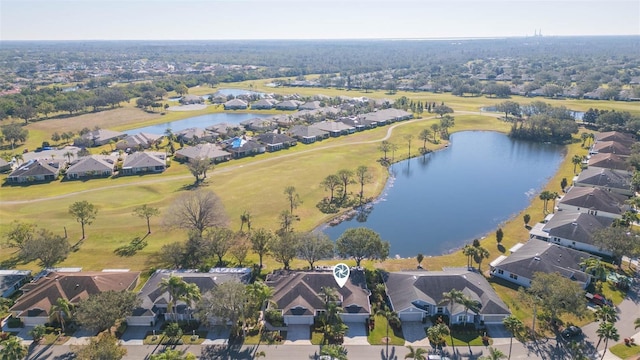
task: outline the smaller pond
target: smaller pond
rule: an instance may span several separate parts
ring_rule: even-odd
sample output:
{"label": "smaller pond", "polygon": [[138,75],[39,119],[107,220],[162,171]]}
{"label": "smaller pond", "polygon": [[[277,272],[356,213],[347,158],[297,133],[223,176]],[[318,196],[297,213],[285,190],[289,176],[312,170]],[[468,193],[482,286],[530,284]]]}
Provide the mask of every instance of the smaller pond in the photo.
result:
{"label": "smaller pond", "polygon": [[222,123],[237,124],[245,120],[253,118],[263,118],[272,116],[268,114],[248,113],[215,113],[213,114],[209,114],[182,119],[144,127],[132,129],[125,131],[128,135],[136,134],[141,132],[155,134],[164,134],[167,128],[169,128],[174,132],[190,128],[205,128],[214,124]]}
{"label": "smaller pond", "polygon": [[215,94],[218,95],[222,95],[226,96],[231,95],[235,96],[244,95],[259,95],[263,97],[264,93],[247,90],[239,89],[218,89]]}

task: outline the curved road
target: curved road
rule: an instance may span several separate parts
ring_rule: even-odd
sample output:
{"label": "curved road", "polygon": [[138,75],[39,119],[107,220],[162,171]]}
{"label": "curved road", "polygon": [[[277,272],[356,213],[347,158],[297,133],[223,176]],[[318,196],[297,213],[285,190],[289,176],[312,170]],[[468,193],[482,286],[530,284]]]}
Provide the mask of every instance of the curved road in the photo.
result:
{"label": "curved road", "polygon": [[[393,125],[387,129],[386,135],[382,138],[374,140],[352,142],[323,146],[288,154],[284,154],[266,159],[260,159],[249,163],[243,164],[233,165],[216,170],[215,174],[228,172],[241,167],[246,167],[277,160],[302,154],[340,147],[381,142],[389,139],[392,133],[395,128],[403,125],[436,118],[436,115],[431,117],[416,119],[402,122]],[[158,183],[167,181],[192,178],[192,175],[177,175],[175,176],[170,176],[157,179],[145,180],[139,182],[106,186],[102,187],[63,194],[55,196],[26,200],[0,201],[0,205],[13,205],[46,201],[55,200],[92,192],[114,189],[132,186],[137,186]],[[464,111],[457,111],[456,114],[471,115],[479,115],[495,117],[500,117],[500,114],[491,113]]]}

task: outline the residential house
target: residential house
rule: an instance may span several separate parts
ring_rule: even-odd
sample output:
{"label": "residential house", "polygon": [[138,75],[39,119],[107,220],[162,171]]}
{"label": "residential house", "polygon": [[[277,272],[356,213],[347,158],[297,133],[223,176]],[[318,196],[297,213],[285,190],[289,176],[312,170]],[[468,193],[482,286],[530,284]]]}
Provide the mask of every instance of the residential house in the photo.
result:
{"label": "residential house", "polygon": [[218,134],[209,130],[200,128],[188,128],[179,131],[175,133],[176,138],[180,141],[184,143],[193,144],[197,144],[201,142],[213,142],[218,138]]}
{"label": "residential house", "polygon": [[537,223],[530,231],[530,239],[536,239],[594,254],[612,256],[611,252],[601,248],[594,243],[594,233],[606,228],[612,224],[613,218],[599,217],[591,214],[578,212],[566,212],[562,211],[555,214],[545,223]]}
{"label": "residential house", "polygon": [[248,104],[244,101],[239,99],[233,99],[224,103],[224,109],[227,110],[243,110],[248,108]]}
{"label": "residential house", "polygon": [[256,110],[268,110],[274,108],[276,101],[272,99],[261,99],[251,104],[251,109]]}
{"label": "residential house", "polygon": [[106,270],[102,272],[95,271],[91,272],[83,272],[79,271],[71,272],[58,271],[48,272],[43,276],[32,282],[25,285],[21,288],[23,293],[9,310],[13,316],[20,319],[26,327],[44,324],[49,322],[51,308],[60,297],[75,305],[92,295],[107,291],[131,291],[136,287],[140,272],[134,272],[119,270]]}
{"label": "residential house", "polygon": [[286,149],[297,144],[295,139],[283,134],[275,133],[264,133],[266,134],[261,134],[256,137],[256,140],[261,143],[266,145],[266,151],[271,152]]}
{"label": "residential house", "polygon": [[107,144],[112,141],[116,142],[125,137],[127,134],[120,132],[110,130],[106,129],[98,129],[96,130],[90,131],[80,136],[78,142],[74,141],[74,145],[82,147],[81,146],[88,143],[91,146],[101,146]]}
{"label": "residential house", "polygon": [[611,153],[600,153],[592,155],[588,158],[587,164],[588,168],[603,168],[624,171],[630,172],[630,167],[626,160],[626,157]]}
{"label": "residential house", "polygon": [[0,172],[6,172],[11,170],[12,168],[12,164],[9,162],[1,158],[0,159]]}
{"label": "residential house", "polygon": [[631,153],[630,147],[622,143],[615,141],[596,141],[592,146],[589,151],[590,155],[601,153],[610,153],[623,156],[629,156]]}
{"label": "residential house", "polygon": [[216,133],[220,136],[230,136],[230,134],[240,132],[243,130],[237,125],[235,124],[222,123],[218,123],[220,124],[214,124],[212,125],[207,127],[206,130],[212,132]]}
{"label": "residential house", "polygon": [[125,151],[129,149],[140,150],[147,149],[162,139],[163,135],[152,134],[148,133],[137,133],[139,134],[129,135],[124,138],[116,143],[116,149]]}
{"label": "residential house", "polygon": [[7,177],[7,182],[12,183],[43,182],[57,180],[61,164],[59,160],[57,161],[42,159],[33,159],[22,164]]}
{"label": "residential house", "polygon": [[[202,295],[223,283],[232,281],[246,283],[250,280],[250,268],[215,268],[208,272],[199,272],[195,270],[156,270],[147,281],[138,294],[141,303],[126,320],[129,326],[154,326],[158,320],[194,320],[194,309],[182,299],[171,299],[168,290],[162,287],[162,281],[172,276],[179,277],[186,283],[196,285]],[[169,308],[171,301],[174,301],[173,309]]]}
{"label": "residential house", "polygon": [[246,129],[257,132],[262,132],[271,131],[277,128],[277,124],[273,121],[267,118],[250,118],[252,119],[245,120],[239,123]]}
{"label": "residential house", "polygon": [[278,110],[296,110],[300,106],[301,102],[296,100],[286,100],[276,104],[275,107]]}
{"label": "residential house", "polygon": [[195,95],[191,95],[189,94],[181,97],[179,101],[182,105],[196,104],[200,104],[204,103],[204,101],[203,97]]}
{"label": "residential house", "polygon": [[608,169],[590,168],[585,169],[577,176],[573,179],[574,186],[598,188],[602,190],[611,192],[629,197],[633,196],[635,192],[631,183],[632,175],[626,171],[620,171]]}
{"label": "residential house", "polygon": [[79,158],[71,163],[70,167],[67,169],[65,177],[68,179],[80,179],[84,178],[107,177],[112,176],[118,159],[116,156],[98,155],[92,155]]}
{"label": "residential house", "polygon": [[362,121],[374,122],[378,125],[382,125],[400,121],[408,120],[413,118],[413,114],[409,112],[402,110],[393,108],[389,108],[367,113],[359,116]]}
{"label": "residential house", "polygon": [[628,197],[596,188],[572,186],[557,204],[558,211],[577,212],[587,213],[598,216],[613,218],[620,218],[625,211],[629,210],[629,206],[624,204]]}
{"label": "residential house", "polygon": [[225,148],[232,154],[232,157],[236,159],[263,153],[266,151],[266,146],[257,142],[257,141],[249,139],[249,140],[242,138],[235,138],[230,141],[230,145]]}
{"label": "residential house", "polygon": [[299,105],[298,109],[301,110],[314,110],[319,109],[321,108],[320,101],[312,101]]}
{"label": "residential house", "polygon": [[327,132],[332,137],[336,137],[353,133],[357,130],[355,127],[347,125],[341,122],[333,121],[323,121],[310,125],[310,127]]}
{"label": "residential house", "polygon": [[377,126],[377,122],[363,119],[357,116],[353,116],[349,117],[342,117],[338,120],[348,126],[354,127],[357,131],[361,131],[372,128]]}
{"label": "residential house", "polygon": [[[426,318],[447,315],[451,317],[453,323],[500,324],[504,318],[511,314],[508,308],[481,274],[467,269],[448,269],[441,271],[408,271],[387,273],[384,279],[387,293],[392,308],[403,322],[413,322],[421,321]],[[479,313],[465,312],[465,307],[461,304],[453,304],[452,309],[443,294],[454,289],[462,291],[464,295],[478,302],[481,306]]]}
{"label": "residential house", "polygon": [[524,244],[519,243],[511,249],[508,256],[501,255],[497,259],[490,263],[490,270],[491,276],[503,279],[520,286],[529,287],[534,276],[537,272],[546,273],[557,273],[580,284],[583,289],[589,285],[591,279],[590,275],[584,272],[580,264],[585,259],[594,256],[584,252],[540,240],[532,239]]}
{"label": "residential house", "polygon": [[631,134],[617,131],[611,131],[599,133],[595,135],[595,142],[601,142],[614,141],[623,144],[629,148],[636,141],[635,137]]}
{"label": "residential house", "polygon": [[163,152],[135,152],[137,153],[130,154],[125,157],[120,175],[130,175],[150,173],[157,173],[165,171],[166,167],[166,154]]}
{"label": "residential house", "polygon": [[197,159],[210,159],[212,163],[217,163],[231,160],[232,154],[224,150],[218,144],[204,143],[193,146],[188,146],[178,150],[174,154],[174,159],[181,161],[191,161]]}
{"label": "residential house", "polygon": [[31,270],[0,270],[0,297],[6,298],[10,298],[18,289],[28,282],[31,276]]}
{"label": "residential house", "polygon": [[293,137],[297,139],[304,144],[310,144],[320,140],[325,139],[329,137],[329,133],[323,130],[317,128],[304,125],[296,125],[288,130],[288,134]]}
{"label": "residential house", "polygon": [[281,311],[286,325],[312,325],[317,316],[325,311],[325,304],[327,300],[322,289],[327,288],[333,289],[338,298],[334,299],[343,310],[339,315],[345,323],[356,323],[365,324],[371,313],[371,308],[369,300],[370,291],[366,287],[365,273],[362,269],[352,268],[347,282],[342,288],[338,286],[331,271],[277,271],[267,276],[265,284],[273,288],[272,307]]}

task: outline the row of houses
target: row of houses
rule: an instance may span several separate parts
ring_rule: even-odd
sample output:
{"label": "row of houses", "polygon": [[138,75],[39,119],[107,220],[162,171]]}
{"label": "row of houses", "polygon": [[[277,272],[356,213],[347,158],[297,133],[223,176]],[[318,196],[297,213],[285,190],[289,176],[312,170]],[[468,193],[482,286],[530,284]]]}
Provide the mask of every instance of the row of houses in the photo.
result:
{"label": "row of houses", "polygon": [[[65,159],[32,159],[18,166],[18,168],[11,172],[7,178],[7,183],[14,184],[55,181],[59,177],[62,170],[68,165],[65,171],[65,178],[71,180],[113,176],[116,172],[118,160],[121,155],[91,155],[82,157],[69,162]],[[166,170],[166,154],[162,152],[136,152],[129,155],[123,154],[122,166],[118,175],[137,175],[162,172]]]}
{"label": "row of houses", "polygon": [[518,285],[528,287],[535,272],[556,272],[577,282],[585,289],[590,283],[592,277],[585,273],[581,262],[590,257],[611,257],[612,253],[595,243],[593,234],[612,225],[615,219],[621,219],[624,213],[633,209],[625,202],[635,194],[631,181],[632,171],[626,159],[635,140],[631,135],[618,132],[605,132],[597,135],[584,164],[586,166],[573,180],[573,184],[554,206],[555,213],[550,214],[541,222],[536,224],[531,228],[528,241],[524,244],[520,243],[509,250],[510,254],[498,257],[490,264],[492,276],[500,278]]}
{"label": "row of houses", "polygon": [[[403,322],[420,322],[439,315],[451,316],[454,323],[498,324],[511,312],[481,274],[465,269],[446,269],[442,271],[391,272],[384,275],[385,287],[390,304]],[[267,276],[265,284],[273,289],[273,296],[267,307],[281,312],[286,327],[293,325],[312,325],[319,315],[325,311],[325,288],[334,289],[343,310],[340,315],[346,324],[365,324],[372,314],[370,298],[364,271],[360,268],[353,268],[346,284],[342,287],[338,287],[330,270],[317,268],[316,271],[297,271],[279,270]],[[126,270],[111,269],[98,272],[85,272],[78,268],[67,268],[48,271],[20,288],[23,293],[10,310],[13,316],[20,319],[25,326],[33,326],[49,322],[51,309],[59,297],[74,304],[94,294],[106,291],[131,291],[137,286],[140,273]],[[231,281],[248,283],[250,279],[250,268],[214,268],[207,272],[192,270],[155,270],[138,293],[140,304],[127,319],[128,326],[152,326],[163,320],[189,320],[195,317],[193,309],[184,301],[178,300],[169,308],[171,299],[167,290],[161,285],[163,280],[171,276],[179,277],[187,283],[196,284],[203,294],[223,283]],[[444,298],[444,293],[454,289],[460,290],[467,296],[477,301],[482,306],[477,313],[469,312],[461,304],[449,304]]]}

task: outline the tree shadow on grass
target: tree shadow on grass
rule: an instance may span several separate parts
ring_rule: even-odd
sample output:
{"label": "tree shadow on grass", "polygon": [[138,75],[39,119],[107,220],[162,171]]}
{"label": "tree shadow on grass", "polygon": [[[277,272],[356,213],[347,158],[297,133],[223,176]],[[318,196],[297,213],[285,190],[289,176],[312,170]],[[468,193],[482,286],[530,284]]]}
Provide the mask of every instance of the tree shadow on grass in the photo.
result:
{"label": "tree shadow on grass", "polygon": [[256,346],[247,347],[243,349],[241,343],[234,343],[226,345],[207,345],[202,348],[200,359],[203,360],[249,360],[253,359],[257,348]]}

